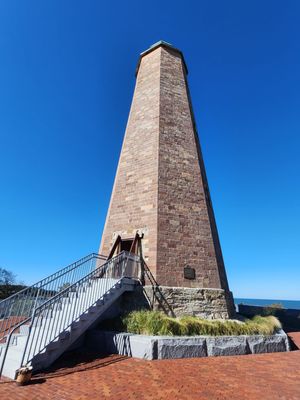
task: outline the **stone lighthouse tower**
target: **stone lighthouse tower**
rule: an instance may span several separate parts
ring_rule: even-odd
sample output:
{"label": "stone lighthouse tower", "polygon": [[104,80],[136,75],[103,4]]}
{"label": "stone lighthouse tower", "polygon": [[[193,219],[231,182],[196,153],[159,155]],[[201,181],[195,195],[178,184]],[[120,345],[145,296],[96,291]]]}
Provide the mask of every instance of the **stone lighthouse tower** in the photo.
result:
{"label": "stone lighthouse tower", "polygon": [[108,255],[117,236],[122,238],[123,248],[128,250],[136,233],[141,235],[143,257],[172,306],[176,315],[191,314],[212,318],[229,318],[233,312],[233,302],[227,279],[201,151],[187,81],[187,68],[182,52],[166,42],[160,41],[141,54],[136,71],[136,84],[124,139],[100,247],[100,253]]}

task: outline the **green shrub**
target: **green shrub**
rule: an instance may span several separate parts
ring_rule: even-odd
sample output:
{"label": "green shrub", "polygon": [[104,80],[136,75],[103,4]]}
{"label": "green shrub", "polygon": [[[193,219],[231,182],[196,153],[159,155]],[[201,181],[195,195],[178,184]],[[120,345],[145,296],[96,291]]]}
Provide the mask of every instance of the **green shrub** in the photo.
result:
{"label": "green shrub", "polygon": [[282,309],[284,308],[282,303],[273,303],[269,305],[267,305],[267,307],[277,309]]}
{"label": "green shrub", "polygon": [[277,318],[273,316],[257,316],[244,322],[229,320],[222,321],[218,320],[207,320],[196,317],[186,316],[179,318],[172,318],[160,312],[156,311],[140,310],[142,311],[134,311],[126,315],[122,320],[122,324],[127,332],[139,334],[154,335],[173,335],[180,336],[184,335],[188,336],[207,335],[231,335],[260,334],[269,335],[274,333],[282,327]]}
{"label": "green shrub", "polygon": [[139,311],[135,311],[130,313],[123,318],[123,323],[127,329],[128,332],[136,333],[141,334],[145,334],[158,335],[160,329],[162,325],[162,322],[165,316],[159,312],[154,312],[146,310]]}
{"label": "green shrub", "polygon": [[264,316],[271,315],[276,315],[277,313],[277,311],[285,309],[281,303],[274,303],[263,307],[262,308],[262,313],[260,313]]}

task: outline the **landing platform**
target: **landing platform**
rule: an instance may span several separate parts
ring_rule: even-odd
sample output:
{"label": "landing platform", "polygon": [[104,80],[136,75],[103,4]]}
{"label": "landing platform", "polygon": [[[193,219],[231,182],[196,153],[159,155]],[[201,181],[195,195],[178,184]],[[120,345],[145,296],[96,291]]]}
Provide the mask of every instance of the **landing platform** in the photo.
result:
{"label": "landing platform", "polygon": [[260,399],[269,400],[284,399],[295,400],[300,398],[300,350],[287,353],[274,353],[254,355],[204,358],[146,361],[115,355],[102,358],[93,354],[81,353],[74,353],[59,360],[48,373],[37,375],[33,378],[31,386],[18,387],[11,381],[0,383],[0,398],[12,400],[45,399],[59,400],[63,399],[86,400],[94,398],[116,400],[131,399],[194,400],[210,400],[214,399],[247,400]]}

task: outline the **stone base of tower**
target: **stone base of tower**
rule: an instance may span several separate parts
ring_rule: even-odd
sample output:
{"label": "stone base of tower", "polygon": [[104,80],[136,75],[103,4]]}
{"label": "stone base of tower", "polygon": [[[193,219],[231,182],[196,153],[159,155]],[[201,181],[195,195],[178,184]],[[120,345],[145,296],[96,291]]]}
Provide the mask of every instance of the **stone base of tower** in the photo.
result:
{"label": "stone base of tower", "polygon": [[149,286],[138,286],[134,292],[126,293],[121,305],[122,312],[128,312],[139,309],[144,308],[152,309],[165,312],[171,316],[177,317],[187,315],[196,316],[207,319],[229,319],[235,317],[235,308],[232,293],[222,289],[204,288],[171,287],[163,286],[156,288]]}

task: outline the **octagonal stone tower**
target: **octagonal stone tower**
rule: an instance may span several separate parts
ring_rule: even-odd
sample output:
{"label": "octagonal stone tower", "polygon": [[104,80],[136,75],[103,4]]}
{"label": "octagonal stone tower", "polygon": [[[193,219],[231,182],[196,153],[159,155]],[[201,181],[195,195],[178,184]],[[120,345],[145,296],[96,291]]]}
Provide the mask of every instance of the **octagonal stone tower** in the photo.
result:
{"label": "octagonal stone tower", "polygon": [[182,52],[166,42],[160,41],[141,54],[136,71],[136,85],[106,220],[99,252],[107,255],[115,239],[119,234],[122,238],[133,238],[136,232],[143,234],[142,245],[144,259],[158,282],[162,287],[176,314],[191,314],[214,318],[229,318],[233,313],[233,299],[229,289],[202,156],[187,82],[187,69]]}

